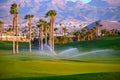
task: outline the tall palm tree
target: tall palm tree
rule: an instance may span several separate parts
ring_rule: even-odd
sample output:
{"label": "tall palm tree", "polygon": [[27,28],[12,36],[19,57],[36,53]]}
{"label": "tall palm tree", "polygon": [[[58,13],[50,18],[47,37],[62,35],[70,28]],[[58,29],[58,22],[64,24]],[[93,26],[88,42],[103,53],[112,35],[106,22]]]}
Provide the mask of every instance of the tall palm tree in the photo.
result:
{"label": "tall palm tree", "polygon": [[47,38],[48,40],[48,29],[50,25],[51,24],[46,21],[44,21],[44,25],[45,37],[45,44],[48,45],[47,41],[48,42]]}
{"label": "tall palm tree", "polygon": [[50,17],[50,46],[52,50],[53,52],[54,50],[54,27],[53,29],[54,23],[54,18],[56,15],[56,11],[55,10],[51,10],[46,13],[46,17]]}
{"label": "tall palm tree", "polygon": [[[17,39],[18,35],[18,10],[20,6],[20,4],[18,5],[15,3],[11,5],[10,14],[11,14],[15,17],[13,17],[13,54],[18,53],[18,39],[17,41],[18,37]],[[16,36],[16,40],[15,42],[15,37],[14,36]]]}
{"label": "tall palm tree", "polygon": [[2,21],[0,21],[0,39],[2,42],[2,36],[3,26],[4,22]]}
{"label": "tall palm tree", "polygon": [[32,51],[32,45],[31,41],[32,39],[31,35],[32,25],[32,20],[34,16],[34,15],[27,14],[25,17],[25,19],[28,19],[29,23],[28,21],[29,31],[29,48],[30,54]]}
{"label": "tall palm tree", "polygon": [[[46,21],[42,19],[41,19],[37,22],[40,24],[36,25],[39,27],[39,50],[41,48],[42,51],[43,49],[43,36],[44,36],[43,32],[45,32],[45,38],[47,38],[47,31],[48,24],[47,21]],[[46,39],[45,43],[46,42],[47,45],[47,39]]]}
{"label": "tall palm tree", "polygon": [[[42,19],[41,19],[37,22],[40,24],[36,25],[39,27],[39,50],[41,48],[42,51],[43,49],[43,35],[44,37],[43,33],[45,27],[45,34],[47,38],[47,28],[48,24],[47,21],[46,21]],[[47,45],[47,40],[46,43]]]}

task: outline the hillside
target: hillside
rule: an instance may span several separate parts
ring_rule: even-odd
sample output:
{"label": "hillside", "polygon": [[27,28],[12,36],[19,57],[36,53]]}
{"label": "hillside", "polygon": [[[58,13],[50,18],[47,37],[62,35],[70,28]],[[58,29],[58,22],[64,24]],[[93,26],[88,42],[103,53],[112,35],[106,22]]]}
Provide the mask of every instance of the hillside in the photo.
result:
{"label": "hillside", "polygon": [[[116,30],[120,29],[120,23],[115,21],[102,20],[98,21],[97,22],[100,22],[98,23],[102,25],[101,29],[108,29],[106,30],[118,29]],[[92,22],[94,23],[89,24],[88,26],[90,29],[94,27],[96,27],[96,22]]]}
{"label": "hillside", "polygon": [[61,50],[66,49],[72,47],[78,48],[79,50],[83,49],[84,50],[89,50],[87,51],[94,49],[111,49],[120,50],[120,36],[114,37],[110,36],[112,37],[106,37],[98,38],[97,40],[85,41],[75,42],[66,44],[56,45],[55,49],[56,47],[56,50],[63,49]]}

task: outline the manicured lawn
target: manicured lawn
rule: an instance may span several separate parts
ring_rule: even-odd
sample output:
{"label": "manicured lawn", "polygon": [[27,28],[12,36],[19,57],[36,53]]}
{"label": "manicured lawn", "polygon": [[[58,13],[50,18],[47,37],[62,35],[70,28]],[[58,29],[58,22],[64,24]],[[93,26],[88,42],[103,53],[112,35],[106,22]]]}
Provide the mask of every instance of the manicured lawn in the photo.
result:
{"label": "manicured lawn", "polygon": [[[6,78],[27,77],[38,77],[42,76],[40,77],[51,76],[57,76],[70,75],[90,73],[94,73],[109,72],[120,72],[120,64],[110,63],[104,63],[88,62],[83,62],[67,61],[55,59],[53,61],[52,59],[48,60],[41,60],[37,59],[37,60],[30,58],[29,58],[26,56],[21,56],[17,55],[13,57],[12,58],[9,54],[9,56],[4,56],[0,59],[1,63],[0,66],[0,77],[1,79]],[[28,59],[25,59],[26,58]]]}
{"label": "manicured lawn", "polygon": [[116,72],[117,73],[92,73],[88,74],[90,73],[86,74],[81,74],[71,75],[57,76],[53,76],[39,77],[24,77],[14,78],[2,79],[5,80],[119,80],[120,78],[120,73]]}
{"label": "manicured lawn", "polygon": [[120,76],[120,37],[118,36],[116,37],[105,37],[97,39],[98,40],[88,41],[77,42],[61,45],[56,45],[55,49],[57,53],[69,48],[72,47],[78,48],[78,49],[80,52],[80,54],[84,52],[87,52],[98,49],[110,49],[114,50],[113,52],[109,52],[93,54],[89,54],[87,55],[81,56],[74,58],[64,59],[60,59],[55,57],[41,56],[37,53],[37,55],[35,51],[31,54],[26,51],[26,47],[28,50],[28,43],[20,43],[20,53],[16,55],[12,55],[12,50],[11,52],[12,47],[12,43],[10,42],[0,42],[0,79],[3,80],[3,79],[8,80],[119,80]]}
{"label": "manicured lawn", "polygon": [[56,47],[56,50],[62,50],[72,47],[78,48],[80,50],[89,51],[95,49],[109,49],[120,50],[120,36],[116,36],[112,37],[114,36],[111,36],[107,37],[103,37],[96,40],[86,41],[75,42],[66,44],[56,45],[55,49]]}

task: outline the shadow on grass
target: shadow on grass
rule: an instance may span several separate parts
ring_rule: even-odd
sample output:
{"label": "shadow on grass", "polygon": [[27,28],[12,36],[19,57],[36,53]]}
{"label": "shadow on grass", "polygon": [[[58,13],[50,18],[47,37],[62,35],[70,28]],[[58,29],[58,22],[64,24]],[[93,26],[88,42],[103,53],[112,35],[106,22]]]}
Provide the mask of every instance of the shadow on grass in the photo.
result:
{"label": "shadow on grass", "polygon": [[113,72],[109,73],[96,73],[82,74],[71,75],[59,76],[55,76],[41,77],[21,77],[23,78],[19,77],[21,78],[15,78],[1,79],[4,80],[119,80],[120,78],[120,72],[116,72],[112,73]]}

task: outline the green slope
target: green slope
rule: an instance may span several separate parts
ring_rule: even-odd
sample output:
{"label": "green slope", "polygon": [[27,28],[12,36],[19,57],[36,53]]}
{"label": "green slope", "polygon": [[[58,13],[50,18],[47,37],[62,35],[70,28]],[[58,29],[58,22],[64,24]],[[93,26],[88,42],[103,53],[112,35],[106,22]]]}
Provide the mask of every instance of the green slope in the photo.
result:
{"label": "green slope", "polygon": [[[108,53],[106,54],[108,55],[104,55],[100,53],[97,54],[87,55],[75,58],[67,59],[61,59],[44,56],[40,56],[34,53],[33,51],[33,54],[29,54],[28,52],[20,52],[20,54],[14,55],[11,54],[12,42],[0,42],[0,78],[1,80],[5,79],[10,80],[62,80],[60,79],[67,80],[74,80],[72,79],[79,80],[119,80],[120,72],[120,51],[119,53],[120,47],[120,37],[118,36],[116,37],[105,37],[97,39],[98,40],[88,41],[77,42],[61,45],[56,45],[56,52],[61,52],[61,51],[69,48],[70,47],[74,47],[79,49],[79,51],[87,52],[96,49],[112,49],[116,51]],[[20,43],[20,46],[21,50],[28,46],[25,44],[27,43]]]}

